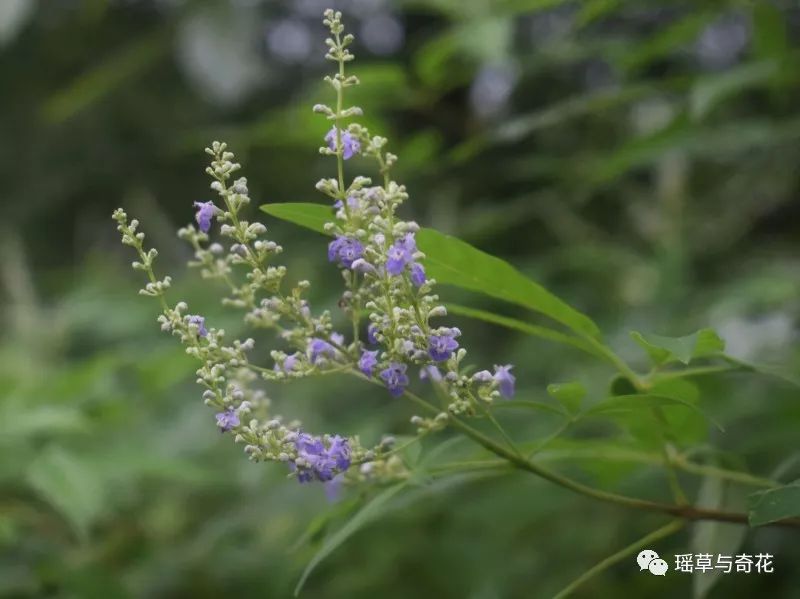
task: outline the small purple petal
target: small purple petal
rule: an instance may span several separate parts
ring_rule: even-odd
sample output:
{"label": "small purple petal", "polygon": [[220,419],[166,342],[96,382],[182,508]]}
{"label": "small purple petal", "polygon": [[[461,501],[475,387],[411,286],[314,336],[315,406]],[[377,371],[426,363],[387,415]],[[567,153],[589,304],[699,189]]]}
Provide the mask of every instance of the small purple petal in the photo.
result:
{"label": "small purple petal", "polygon": [[377,364],[377,359],[378,351],[365,351],[362,354],[359,360],[358,365],[362,373],[369,377],[372,376],[374,368]]}
{"label": "small purple petal", "polygon": [[343,492],[344,476],[341,472],[331,480],[324,483],[324,489],[327,501],[330,503],[336,503],[340,501]]}
{"label": "small purple petal", "polygon": [[[355,154],[359,153],[361,148],[360,142],[347,131],[341,131],[342,153],[342,157],[345,161],[349,159]],[[325,140],[328,144],[329,149],[332,151],[337,151],[337,131],[335,126],[325,135]]]}
{"label": "small purple petal", "polygon": [[512,365],[506,365],[504,366],[495,366],[494,380],[498,383],[501,395],[506,398],[512,398],[515,392],[515,378],[511,373]]}
{"label": "small purple petal", "polygon": [[431,358],[439,362],[449,359],[452,354],[459,346],[458,342],[454,338],[452,332],[451,334],[439,335],[433,335],[429,337],[429,348],[428,352]]}
{"label": "small purple petal", "polygon": [[197,315],[191,315],[188,319],[188,323],[197,325],[198,329],[198,336],[205,337],[209,334],[204,324],[205,322],[205,318],[201,316]]}
{"label": "small purple petal", "polygon": [[417,287],[422,286],[426,281],[426,274],[424,269],[422,265],[414,261],[411,266],[410,273],[410,277],[413,284]]}
{"label": "small purple petal", "polygon": [[374,345],[378,344],[378,340],[376,334],[381,329],[375,324],[373,323],[368,326],[367,331],[367,338],[370,344]]}
{"label": "small purple petal", "polygon": [[427,365],[422,367],[420,371],[420,380],[429,380],[432,382],[441,382],[443,378],[441,371],[435,366],[431,365]]}
{"label": "small purple petal", "polygon": [[346,268],[351,268],[354,262],[363,256],[364,249],[362,244],[357,239],[341,236],[339,236],[328,245],[328,258],[330,262],[337,262]]}
{"label": "small purple petal", "polygon": [[196,221],[198,222],[199,228],[202,232],[207,233],[211,226],[211,220],[215,213],[215,206],[213,202],[209,201],[204,203],[196,202],[192,205],[197,208]]}
{"label": "small purple petal", "polygon": [[385,369],[380,373],[380,377],[384,382],[391,395],[397,397],[402,395],[410,380],[406,374],[407,366],[401,363],[393,362]]}
{"label": "small purple petal", "polygon": [[222,412],[216,414],[216,423],[222,432],[226,432],[240,425],[240,421],[238,416],[234,410],[230,408]]}
{"label": "small purple petal", "polygon": [[316,364],[321,357],[333,358],[337,354],[335,349],[329,342],[316,338],[309,343],[309,359],[312,364]]}

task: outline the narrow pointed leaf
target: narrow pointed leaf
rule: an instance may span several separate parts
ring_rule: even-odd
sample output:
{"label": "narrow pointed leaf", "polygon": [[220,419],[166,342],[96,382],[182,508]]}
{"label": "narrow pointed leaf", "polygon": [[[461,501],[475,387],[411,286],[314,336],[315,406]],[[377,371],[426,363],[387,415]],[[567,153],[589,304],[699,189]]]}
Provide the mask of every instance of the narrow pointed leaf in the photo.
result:
{"label": "narrow pointed leaf", "polygon": [[[545,315],[582,335],[600,337],[599,328],[589,317],[581,313],[503,260],[486,253],[459,239],[431,229],[421,229],[417,235],[418,246],[426,255],[425,265],[428,275],[442,283],[481,293],[522,306]],[[268,214],[323,233],[325,223],[332,220],[331,209],[321,204],[291,203],[287,204],[267,204],[260,208]]]}
{"label": "narrow pointed leaf", "polygon": [[382,513],[386,505],[407,483],[403,482],[386,489],[374,497],[345,524],[329,537],[325,541],[306,567],[294,591],[295,597],[299,594],[308,577],[321,562],[337,548],[363,527]]}

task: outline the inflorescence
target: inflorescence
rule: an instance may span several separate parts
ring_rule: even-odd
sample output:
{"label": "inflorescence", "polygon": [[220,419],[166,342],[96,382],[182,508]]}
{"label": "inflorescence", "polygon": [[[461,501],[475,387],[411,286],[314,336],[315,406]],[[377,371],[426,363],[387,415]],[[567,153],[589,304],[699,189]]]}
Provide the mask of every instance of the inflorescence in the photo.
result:
{"label": "inflorescence", "polygon": [[[213,158],[207,170],[218,201],[194,202],[196,226],[189,224],[177,233],[194,248],[194,260],[189,263],[205,278],[221,280],[230,291],[222,303],[243,310],[248,326],[276,330],[285,347],[271,352],[273,363],[270,368],[251,363],[247,356],[254,346],[253,339],[226,341],[224,331],[210,326],[202,315],[190,314],[184,301],[170,308],[165,297],[171,278],[157,279],[153,270],[156,249],[144,250],[144,235],[121,208],[113,213],[124,244],[132,246],[140,256],[132,268],[146,272],[149,281],[140,293],[159,299],[163,311],[159,318],[162,329],[180,338],[188,353],[200,361],[196,382],[204,387],[203,401],[215,409],[218,430],[231,433],[252,461],[283,461],[300,482],[399,478],[407,474],[393,447],[393,438],[385,437],[376,447],[364,448],[357,437],[305,433],[300,424],[270,416],[270,403],[262,390],[252,388],[258,379],[281,382],[335,372],[348,373],[382,385],[394,398],[406,394],[413,374],[432,384],[447,406],[436,418],[412,417],[420,435],[445,427],[451,415],[474,415],[498,397],[512,397],[515,381],[510,366],[499,366],[470,375],[462,365],[468,352],[459,344],[460,330],[435,323],[447,313],[425,272],[425,256],[417,246],[418,223],[400,220],[396,211],[408,197],[406,188],[390,178],[397,157],[386,150],[387,138],[375,136],[352,119],[362,114],[360,107],[343,108],[345,89],[358,84],[358,78],[346,74],[345,65],[354,58],[349,49],[354,37],[345,33],[340,13],[328,10],[323,21],[330,31],[326,58],[338,65],[338,72],[325,78],[336,93],[336,108],[319,103],[313,109],[332,122],[319,153],[336,158],[338,177],[321,179],[315,187],[333,202],[334,217],[324,228],[333,238],[327,249],[328,260],[341,270],[345,288],[340,304],[351,322],[350,340],[333,328],[333,317],[327,310],[315,316],[304,296],[311,283],[303,280],[284,293],[285,267],[273,264],[283,247],[265,238],[266,226],[242,219],[241,210],[251,202],[246,177],[233,178],[241,168],[225,143],[215,142],[205,151]],[[381,176],[380,185],[361,175],[345,183],[343,162],[359,155],[374,160]],[[219,241],[210,242],[217,220]]]}

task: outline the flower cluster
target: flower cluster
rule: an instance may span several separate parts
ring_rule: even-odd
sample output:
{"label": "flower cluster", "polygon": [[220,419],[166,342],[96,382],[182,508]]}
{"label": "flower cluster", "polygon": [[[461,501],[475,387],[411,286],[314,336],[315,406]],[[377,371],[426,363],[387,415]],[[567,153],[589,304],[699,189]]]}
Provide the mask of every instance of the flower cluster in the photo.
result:
{"label": "flower cluster", "polygon": [[[422,433],[443,428],[453,415],[471,415],[498,397],[512,397],[515,381],[509,365],[471,375],[463,365],[467,350],[460,346],[461,330],[436,323],[447,312],[433,291],[435,281],[426,275],[424,253],[418,248],[418,224],[398,218],[397,210],[408,197],[406,188],[391,179],[391,169],[398,158],[385,149],[388,141],[350,120],[362,113],[359,107],[343,108],[344,91],[359,81],[345,74],[345,64],[354,58],[348,49],[354,38],[344,34],[340,14],[326,10],[324,22],[331,31],[326,58],[339,64],[336,74],[326,78],[337,94],[336,110],[320,103],[313,109],[333,121],[319,152],[336,158],[338,177],[319,181],[316,188],[331,198],[333,218],[324,229],[334,237],[328,246],[328,260],[341,270],[345,287],[340,303],[352,324],[352,339],[334,330],[334,318],[327,310],[315,315],[305,296],[310,284],[300,280],[289,291],[283,290],[287,269],[274,263],[283,247],[265,238],[266,226],[244,219],[241,210],[251,202],[247,179],[235,176],[241,167],[224,143],[215,142],[206,150],[212,160],[207,170],[218,199],[194,203],[196,226],[189,224],[178,232],[194,249],[193,265],[206,278],[219,280],[229,290],[222,303],[243,310],[247,325],[275,330],[284,347],[270,351],[273,362],[269,368],[249,361],[254,339],[226,343],[225,332],[208,324],[204,315],[190,314],[184,301],[170,308],[164,297],[171,279],[157,280],[152,267],[157,251],[143,249],[144,235],[120,208],[113,214],[124,242],[140,254],[134,268],[145,272],[149,280],[142,292],[160,300],[162,329],[178,336],[189,354],[200,360],[196,381],[204,388],[203,401],[214,409],[217,429],[232,435],[252,461],[282,461],[300,482],[399,478],[407,474],[387,437],[371,449],[364,449],[356,436],[313,435],[302,430],[301,423],[270,416],[270,404],[263,391],[254,388],[255,381],[284,382],[299,378],[337,372],[349,373],[383,386],[394,398],[407,394],[413,374],[435,386],[447,407],[433,418],[411,418]],[[377,186],[361,175],[345,183],[343,162],[358,156],[374,159],[383,182]]]}
{"label": "flower cluster", "polygon": [[[514,379],[507,366],[496,366],[494,374],[468,376],[460,366],[467,353],[459,344],[460,330],[434,324],[434,319],[447,315],[433,291],[435,281],[428,279],[424,266],[424,256],[417,244],[418,224],[397,217],[398,208],[408,197],[406,188],[391,179],[391,169],[398,158],[386,150],[387,139],[369,134],[367,128],[355,122],[343,123],[363,113],[360,107],[342,108],[345,89],[358,84],[358,78],[345,74],[345,65],[354,58],[348,48],[354,38],[344,34],[340,13],[327,11],[324,22],[331,30],[326,58],[339,64],[338,73],[326,79],[336,92],[336,110],[324,104],[315,105],[314,110],[334,122],[319,152],[337,158],[339,177],[319,180],[316,187],[333,201],[336,219],[326,224],[326,230],[335,237],[328,247],[328,259],[342,269],[347,288],[341,300],[356,324],[367,319],[366,345],[362,347],[357,367],[366,377],[377,377],[394,397],[402,395],[410,384],[410,368],[417,367],[420,377],[441,386],[450,398],[450,411],[457,414],[472,413],[477,401],[490,402],[497,396],[510,397],[514,391]],[[358,154],[374,160],[382,177],[382,184],[373,186],[371,178],[360,176],[346,184],[341,163]]]}

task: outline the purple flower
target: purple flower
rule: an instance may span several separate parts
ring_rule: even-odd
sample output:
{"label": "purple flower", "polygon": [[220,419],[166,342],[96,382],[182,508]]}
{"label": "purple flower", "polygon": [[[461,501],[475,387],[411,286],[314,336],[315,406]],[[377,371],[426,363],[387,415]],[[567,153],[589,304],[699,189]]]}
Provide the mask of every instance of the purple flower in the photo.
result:
{"label": "purple flower", "polygon": [[349,445],[346,439],[338,435],[335,435],[329,438],[329,446],[327,450],[327,456],[334,461],[336,468],[343,471],[350,467],[350,450]]}
{"label": "purple flower", "polygon": [[188,323],[197,325],[198,329],[198,335],[205,338],[208,334],[208,332],[204,325],[205,319],[204,317],[197,315],[190,315],[188,319]]}
{"label": "purple flower", "polygon": [[406,373],[407,367],[404,363],[391,362],[389,366],[380,373],[380,376],[392,396],[397,397],[403,394],[405,388],[409,383],[409,378]]}
{"label": "purple flower", "polygon": [[212,200],[204,203],[198,202],[194,202],[194,207],[198,208],[196,215],[196,220],[199,226],[199,228],[202,232],[207,233],[211,226],[211,220],[215,213],[215,206]]}
{"label": "purple flower", "polygon": [[369,377],[372,376],[374,368],[377,363],[377,357],[378,351],[368,351],[364,350],[359,360],[358,365],[362,373]]}
{"label": "purple flower", "polygon": [[[359,205],[358,199],[354,196],[348,196],[347,201],[347,205],[350,210],[354,210],[358,209]],[[335,208],[339,209],[343,208],[343,204],[342,200],[337,200],[334,204]]]}
{"label": "purple flower", "polygon": [[401,274],[409,260],[404,250],[400,246],[394,245],[388,250],[387,257],[387,261],[386,266],[387,270],[391,275],[396,276]]}
{"label": "purple flower", "polygon": [[324,489],[326,497],[329,503],[336,503],[341,499],[344,480],[344,475],[341,473],[334,476],[331,480],[324,483]]}
{"label": "purple flower", "polygon": [[417,249],[413,233],[408,233],[398,240],[388,249],[386,267],[388,272],[394,276],[400,275],[408,264],[413,260],[413,256]]}
{"label": "purple flower", "polygon": [[331,481],[337,472],[346,471],[350,465],[350,449],[347,440],[337,435],[330,437],[327,448],[320,437],[314,437],[305,433],[300,433],[295,442],[298,459],[302,459],[306,464],[298,468],[296,464],[299,482],[309,482],[315,478],[323,482]]}
{"label": "purple flower", "polygon": [[512,398],[515,392],[515,378],[511,373],[512,365],[499,366],[495,365],[494,381],[499,385],[501,395],[506,398]]}
{"label": "purple flower", "polygon": [[458,342],[455,339],[456,334],[453,330],[446,334],[440,335],[431,335],[429,338],[429,346],[428,353],[433,360],[440,362],[449,359],[452,354],[459,346]]}
{"label": "purple flower", "polygon": [[369,274],[376,275],[377,272],[374,266],[362,258],[359,258],[352,263],[351,267],[353,271],[358,272],[362,274]]}
{"label": "purple flower", "polygon": [[282,365],[275,364],[274,369],[276,371],[281,371],[288,373],[293,371],[296,367],[299,361],[299,353],[295,352],[295,353],[287,356],[283,361]]}
{"label": "purple flower", "polygon": [[485,383],[491,383],[494,379],[493,375],[488,370],[484,370],[476,373],[472,376],[472,379],[478,382]]}
{"label": "purple flower", "polygon": [[311,363],[315,365],[321,357],[333,358],[336,354],[335,348],[329,343],[321,339],[315,338],[309,344],[309,358]]}
{"label": "purple flower", "polygon": [[347,268],[351,268],[354,261],[362,257],[364,249],[362,244],[357,240],[349,237],[339,236],[328,245],[328,258],[330,262],[337,262]]}
{"label": "purple flower", "polygon": [[443,377],[441,372],[436,366],[430,365],[426,365],[421,368],[419,376],[421,380],[429,380],[432,382],[438,382],[442,381]]}
{"label": "purple flower", "polygon": [[240,421],[238,416],[232,408],[229,408],[224,411],[216,414],[216,423],[222,432],[226,432],[240,425]]}
{"label": "purple flower", "polygon": [[[352,136],[347,130],[341,131],[342,153],[342,157],[345,161],[349,159],[355,154],[360,152],[360,142]],[[335,126],[325,135],[325,140],[328,144],[330,150],[337,151],[337,130]]]}
{"label": "purple flower", "polygon": [[379,327],[373,323],[368,326],[367,331],[367,338],[370,344],[378,344],[378,340],[376,337],[376,333],[380,331]]}
{"label": "purple flower", "polygon": [[424,269],[422,265],[416,262],[411,264],[410,273],[410,277],[413,284],[417,287],[422,286],[426,281],[426,274]]}

